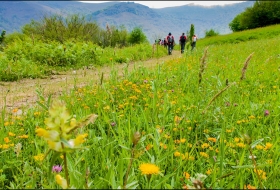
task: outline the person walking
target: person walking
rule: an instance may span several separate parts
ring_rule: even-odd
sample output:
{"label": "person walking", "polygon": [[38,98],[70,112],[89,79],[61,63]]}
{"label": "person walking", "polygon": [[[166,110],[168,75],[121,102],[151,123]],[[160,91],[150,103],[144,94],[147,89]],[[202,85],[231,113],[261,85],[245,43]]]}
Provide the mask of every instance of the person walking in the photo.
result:
{"label": "person walking", "polygon": [[195,35],[193,35],[192,40],[192,45],[191,43],[192,49],[190,50],[193,50],[196,46],[197,36]]}
{"label": "person walking", "polygon": [[186,38],[185,33],[182,33],[182,37],[181,35],[179,39],[179,43],[181,46],[181,54],[185,53],[184,52],[185,46],[187,40],[187,36]]}
{"label": "person walking", "polygon": [[168,43],[167,46],[168,44],[168,54],[171,55],[172,53],[173,48],[174,44],[174,37],[170,32],[166,38]]}

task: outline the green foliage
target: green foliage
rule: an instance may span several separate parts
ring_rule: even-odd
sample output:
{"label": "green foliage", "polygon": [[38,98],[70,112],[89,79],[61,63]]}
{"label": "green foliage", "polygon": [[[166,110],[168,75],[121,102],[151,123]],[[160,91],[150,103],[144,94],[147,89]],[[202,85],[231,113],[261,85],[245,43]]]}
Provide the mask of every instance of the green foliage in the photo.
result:
{"label": "green foliage", "polygon": [[189,35],[191,35],[187,37],[190,39],[190,43],[192,43],[192,37],[193,37],[195,33],[195,29],[194,24],[191,24]]}
{"label": "green foliage", "polygon": [[211,38],[208,38],[200,39],[199,44],[204,47],[209,45],[226,44],[233,44],[243,42],[260,39],[267,39],[275,37],[280,35],[280,25],[274,25],[266,27],[253,29],[240,32],[236,32],[229,34],[216,36]]}
{"label": "green foliage", "polygon": [[260,1],[256,1],[253,6],[248,8],[243,12],[237,15],[229,24],[230,29],[234,32],[239,31],[261,27],[267,26],[280,23],[280,11],[279,13],[280,7],[280,2],[278,1],[266,1],[262,0]]}
{"label": "green foliage", "polygon": [[135,27],[131,32],[128,38],[128,42],[132,44],[138,44],[142,43],[147,42],[147,38],[142,30],[143,29],[139,27]]}
{"label": "green foliage", "polygon": [[219,32],[214,30],[215,29],[209,29],[211,30],[206,30],[205,33],[205,37],[210,37],[219,35]]}
{"label": "green foliage", "polygon": [[116,46],[123,47],[129,44],[127,42],[128,32],[124,26],[117,27],[113,26],[107,26],[105,30],[103,29],[95,22],[86,21],[85,17],[75,14],[69,16],[65,19],[60,15],[45,16],[41,21],[36,21],[32,20],[31,23],[25,25],[22,29],[23,34],[27,35],[34,40],[39,40],[44,42],[55,41],[64,44],[65,42],[70,40],[74,42],[91,42],[99,45],[103,47],[109,47],[107,46],[116,47]]}
{"label": "green foliage", "polygon": [[0,43],[1,45],[4,41],[6,32],[7,31],[3,30],[0,37]]}
{"label": "green foliage", "polygon": [[83,67],[107,65],[113,63],[127,63],[131,61],[142,60],[146,60],[155,56],[161,56],[166,54],[165,48],[161,47],[157,53],[153,55],[153,50],[151,45],[147,43],[123,48],[115,48],[107,47],[103,48],[91,42],[81,42],[65,41],[63,45],[59,42],[53,41],[46,43],[39,40],[34,40],[24,35],[19,35],[16,34],[8,36],[9,44],[1,53],[0,58],[1,65],[0,70],[1,76],[0,81],[12,81],[24,78],[33,78],[44,77],[51,74],[50,70],[63,70],[78,69]]}

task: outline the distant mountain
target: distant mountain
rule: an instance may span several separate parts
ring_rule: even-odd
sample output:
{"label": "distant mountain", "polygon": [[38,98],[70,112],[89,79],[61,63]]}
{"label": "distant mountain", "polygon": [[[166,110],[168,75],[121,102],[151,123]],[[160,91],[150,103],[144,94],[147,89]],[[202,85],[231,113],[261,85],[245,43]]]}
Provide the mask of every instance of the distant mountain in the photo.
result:
{"label": "distant mountain", "polygon": [[101,10],[107,7],[115,4],[120,2],[111,2],[94,4],[90,3],[83,3],[76,1],[0,1],[0,31],[5,30],[9,33],[16,31],[20,31],[22,26],[28,23],[33,19],[36,20],[40,20],[45,15],[55,14],[59,14],[65,16],[72,14],[78,14],[85,15],[90,14],[96,11]]}
{"label": "distant mountain", "polygon": [[57,14],[64,16],[75,14],[83,15],[96,21],[105,28],[106,24],[118,26],[123,25],[130,31],[135,27],[138,26],[142,27],[150,42],[152,42],[156,39],[165,37],[170,31],[177,40],[183,31],[185,32],[190,29],[190,25],[194,23],[195,29],[195,33],[200,37],[204,37],[205,33],[205,30],[214,29],[221,34],[225,34],[231,32],[228,26],[235,16],[254,4],[254,1],[249,1],[230,5],[206,7],[195,5],[189,5],[165,8],[155,9],[133,2],[117,2],[119,1],[103,3],[84,3],[76,1],[1,1],[0,6],[0,31],[5,30],[9,33],[20,30],[23,25],[29,23],[31,19],[40,20],[44,15]]}

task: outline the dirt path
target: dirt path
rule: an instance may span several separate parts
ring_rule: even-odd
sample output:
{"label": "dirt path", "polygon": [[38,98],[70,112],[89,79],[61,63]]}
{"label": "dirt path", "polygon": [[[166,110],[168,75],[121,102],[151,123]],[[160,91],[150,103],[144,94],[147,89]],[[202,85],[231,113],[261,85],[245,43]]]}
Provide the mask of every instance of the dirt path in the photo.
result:
{"label": "dirt path", "polygon": [[[88,69],[82,69],[75,71],[69,71],[59,75],[53,75],[46,79],[25,79],[15,82],[0,82],[0,113],[6,104],[7,109],[21,108],[34,105],[38,99],[37,90],[41,91],[44,97],[47,98],[51,93],[53,97],[61,95],[63,92],[71,90],[74,86],[81,87],[91,83],[96,83],[100,82],[101,74],[103,72],[104,79],[108,78],[111,71],[113,67],[107,66],[98,68]],[[145,61],[132,62],[128,64],[123,64],[115,65],[115,69],[116,69],[120,77],[123,73],[123,69],[128,66],[128,71],[132,71],[135,67],[136,68],[140,65],[144,67],[153,67],[157,65],[157,64],[161,64],[165,61],[177,58],[181,56],[180,51],[173,51],[173,54],[170,56],[165,56],[160,58],[156,58]]]}

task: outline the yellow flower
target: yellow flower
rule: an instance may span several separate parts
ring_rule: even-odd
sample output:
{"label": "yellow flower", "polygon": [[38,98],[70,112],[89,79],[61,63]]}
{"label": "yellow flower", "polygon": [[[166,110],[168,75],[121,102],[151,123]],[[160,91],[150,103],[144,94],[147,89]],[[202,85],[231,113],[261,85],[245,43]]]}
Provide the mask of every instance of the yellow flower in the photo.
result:
{"label": "yellow flower", "polygon": [[264,148],[262,145],[256,145],[256,149],[261,150]]}
{"label": "yellow flower", "polygon": [[9,143],[10,141],[8,137],[5,137],[4,139],[5,143]]}
{"label": "yellow flower", "polygon": [[208,154],[204,152],[200,152],[200,154],[202,157],[209,158],[209,155]]}
{"label": "yellow flower", "polygon": [[179,157],[181,155],[180,152],[176,151],[174,154],[175,157]]}
{"label": "yellow flower", "polygon": [[188,179],[190,178],[190,174],[188,172],[184,172],[184,176],[187,180]]}
{"label": "yellow flower", "polygon": [[60,175],[58,173],[55,177],[57,184],[58,184],[64,189],[68,188],[67,187],[67,183],[66,180]]}
{"label": "yellow flower", "polygon": [[271,149],[270,148],[274,145],[268,142],[267,144],[266,142],[266,145],[264,149],[265,150]]}
{"label": "yellow flower", "polygon": [[159,167],[154,164],[146,163],[144,163],[140,165],[139,168],[143,176],[144,175],[159,174],[160,170],[159,172]]}
{"label": "yellow flower", "polygon": [[246,145],[245,144],[240,142],[241,143],[237,143],[236,145],[241,148],[244,148]]}
{"label": "yellow flower", "polygon": [[212,172],[211,168],[210,170],[209,168],[206,172],[207,175],[210,175]]}
{"label": "yellow flower", "polygon": [[11,136],[15,136],[15,134],[11,132],[9,132],[8,135]]}
{"label": "yellow flower", "polygon": [[207,143],[203,143],[201,146],[203,149],[208,148],[210,145]]}
{"label": "yellow flower", "polygon": [[265,180],[266,178],[266,172],[262,171],[264,170],[258,169],[259,170],[254,169],[254,172],[258,175],[263,179]]}
{"label": "yellow flower", "polygon": [[212,142],[216,142],[217,140],[218,139],[214,138],[209,137],[208,140]]}
{"label": "yellow flower", "polygon": [[39,154],[35,156],[34,155],[34,159],[37,161],[42,161],[44,158],[44,154]]}

